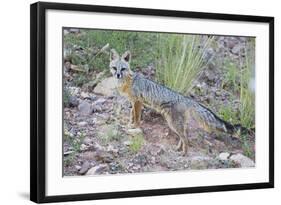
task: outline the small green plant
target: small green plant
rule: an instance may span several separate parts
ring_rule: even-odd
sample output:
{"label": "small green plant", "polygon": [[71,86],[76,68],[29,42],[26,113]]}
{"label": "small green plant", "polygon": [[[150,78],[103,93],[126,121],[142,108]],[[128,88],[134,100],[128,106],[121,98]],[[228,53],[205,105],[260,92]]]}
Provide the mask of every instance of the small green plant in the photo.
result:
{"label": "small green plant", "polygon": [[138,134],[136,135],[132,138],[131,143],[129,147],[131,152],[135,154],[136,153],[140,150],[144,143],[144,138],[142,134]]}
{"label": "small green plant", "polygon": [[78,134],[76,137],[70,138],[69,137],[69,142],[71,147],[75,154],[76,153],[80,151],[80,147],[85,137],[85,134],[83,133]]}
{"label": "small green plant", "polygon": [[88,82],[87,77],[86,78],[85,74],[79,74],[75,76],[73,80],[74,85],[79,87]]}
{"label": "small green plant", "polygon": [[69,98],[71,97],[71,93],[68,89],[64,87],[63,98],[64,107],[65,105],[66,107],[69,106]]}
{"label": "small green plant", "polygon": [[156,77],[158,81],[163,84],[172,89],[184,94],[188,93],[192,87],[194,81],[199,75],[206,64],[208,63],[204,61],[203,55],[210,44],[213,38],[203,38],[202,36],[198,35],[166,34],[158,34],[158,50],[159,54],[158,59],[156,70]]}
{"label": "small green plant", "polygon": [[227,89],[231,91],[234,94],[238,93],[240,91],[241,71],[237,64],[233,61],[229,59],[226,59],[225,63],[224,61],[224,78],[222,83],[222,87]]}
{"label": "small green plant", "polygon": [[119,126],[113,125],[108,125],[108,126],[105,132],[100,134],[100,138],[103,143],[106,144],[112,141],[118,141],[121,137],[121,133],[118,127]]}
{"label": "small green plant", "polygon": [[65,131],[64,138],[65,142],[67,141],[69,144],[72,152],[64,158],[64,162],[66,166],[71,165],[72,163],[75,159],[76,155],[80,150],[81,145],[85,137],[85,134],[83,133],[78,134],[76,137],[72,137],[66,132]]}
{"label": "small green plant", "polygon": [[72,153],[70,154],[65,157],[64,158],[64,162],[65,166],[71,166],[75,159],[75,154]]}
{"label": "small green plant", "polygon": [[80,135],[74,136],[72,137],[67,135],[66,133],[65,136],[65,140],[69,143],[70,147],[74,154],[75,153],[76,153],[80,151],[80,147],[85,137],[85,134],[83,133],[78,134]]}
{"label": "small green plant", "polygon": [[231,123],[232,124],[238,124],[239,122],[239,115],[240,113],[236,111],[234,111],[232,107],[229,104],[228,106],[224,106],[220,107],[219,111],[218,112],[220,117],[226,121]]}
{"label": "small green plant", "polygon": [[242,146],[243,154],[248,157],[251,158],[253,158],[254,154],[253,150],[251,148],[249,141],[248,134],[242,134],[241,137]]}
{"label": "small green plant", "polygon": [[232,60],[226,59],[224,71],[224,75],[223,86],[225,89],[229,90],[231,96],[238,98],[240,101],[239,113],[234,113],[230,107],[220,109],[220,113],[225,120],[229,120],[231,122],[238,123],[245,127],[249,129],[254,128],[255,120],[255,94],[253,89],[251,83],[253,84],[254,78],[254,71],[255,61],[254,54],[255,50],[254,45],[254,40],[249,40],[246,47],[245,58],[240,67],[236,61],[236,63]]}

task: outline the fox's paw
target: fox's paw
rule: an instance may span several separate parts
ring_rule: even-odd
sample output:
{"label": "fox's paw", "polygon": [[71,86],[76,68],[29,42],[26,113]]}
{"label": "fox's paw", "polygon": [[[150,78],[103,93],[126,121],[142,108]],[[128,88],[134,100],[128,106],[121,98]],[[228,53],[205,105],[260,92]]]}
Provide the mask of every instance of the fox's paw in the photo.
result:
{"label": "fox's paw", "polygon": [[140,128],[140,123],[135,123],[129,122],[131,123],[127,123],[129,124],[127,125],[129,129]]}
{"label": "fox's paw", "polygon": [[182,146],[183,144],[181,140],[179,140],[178,145],[177,144],[176,149],[177,151],[181,151],[182,150]]}
{"label": "fox's paw", "polygon": [[128,129],[127,132],[129,135],[133,135],[134,136],[139,134],[143,134],[143,131],[139,128],[130,128],[132,129]]}
{"label": "fox's paw", "polygon": [[132,129],[136,128],[134,123],[131,123],[131,122],[127,124],[128,129]]}
{"label": "fox's paw", "polygon": [[181,150],[180,155],[184,157],[188,156],[187,151],[182,151]]}
{"label": "fox's paw", "polygon": [[183,143],[179,143],[177,147],[176,148],[178,149],[176,149],[180,154],[182,156],[187,156],[188,155],[187,153],[187,149],[186,145],[185,147]]}

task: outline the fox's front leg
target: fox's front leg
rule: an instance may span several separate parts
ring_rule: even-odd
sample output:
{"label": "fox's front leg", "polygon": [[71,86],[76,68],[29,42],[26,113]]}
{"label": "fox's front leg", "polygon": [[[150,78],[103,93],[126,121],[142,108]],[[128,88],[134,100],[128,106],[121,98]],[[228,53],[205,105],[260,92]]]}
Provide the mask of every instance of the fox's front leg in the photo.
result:
{"label": "fox's front leg", "polygon": [[132,106],[130,120],[131,125],[135,126],[133,127],[138,127],[140,126],[141,114],[142,107],[142,103],[138,101],[134,102],[133,101]]}
{"label": "fox's front leg", "polygon": [[138,127],[140,126],[141,116],[142,107],[142,103],[138,101],[136,103],[135,101],[134,110],[134,118],[135,116],[134,123],[137,128]]}
{"label": "fox's front leg", "polygon": [[129,126],[131,126],[135,123],[134,118],[135,120],[134,112],[135,114],[134,109],[134,103],[132,103],[132,107],[130,111],[130,119]]}

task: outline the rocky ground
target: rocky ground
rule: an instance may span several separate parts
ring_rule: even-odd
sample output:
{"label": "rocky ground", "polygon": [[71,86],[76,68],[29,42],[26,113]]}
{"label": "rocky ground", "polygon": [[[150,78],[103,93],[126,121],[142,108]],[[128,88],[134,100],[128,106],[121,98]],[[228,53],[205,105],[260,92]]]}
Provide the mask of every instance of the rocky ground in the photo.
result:
{"label": "rocky ground", "polygon": [[[246,157],[243,153],[242,145],[240,140],[227,135],[208,134],[200,130],[193,132],[190,137],[190,144],[187,156],[183,156],[180,152],[174,151],[178,141],[177,136],[171,132],[162,116],[147,108],[143,109],[141,129],[130,129],[127,125],[129,121],[130,103],[124,98],[120,96],[115,89],[115,80],[104,73],[92,73],[94,80],[82,86],[73,86],[72,81],[73,76],[80,72],[70,62],[66,62],[64,79],[65,83],[65,95],[67,99],[64,104],[64,141],[63,145],[64,157],[64,176],[83,175],[110,174],[165,171],[200,169],[210,169],[227,168],[250,167],[255,166],[254,159],[254,155],[250,158]],[[237,102],[228,100],[229,92],[221,87],[222,77],[221,69],[217,69],[219,63],[212,61],[196,83],[190,95],[196,100],[206,105],[215,105],[211,108],[216,112],[221,104],[232,103],[232,107],[238,106]],[[217,41],[222,45],[221,52],[209,51],[222,56],[227,52],[239,61],[238,50],[243,48],[243,43],[244,39],[222,37]],[[152,67],[141,69],[141,72],[149,78],[153,78],[154,72]],[[250,149],[254,152],[255,146],[254,139],[254,135],[251,136]]]}

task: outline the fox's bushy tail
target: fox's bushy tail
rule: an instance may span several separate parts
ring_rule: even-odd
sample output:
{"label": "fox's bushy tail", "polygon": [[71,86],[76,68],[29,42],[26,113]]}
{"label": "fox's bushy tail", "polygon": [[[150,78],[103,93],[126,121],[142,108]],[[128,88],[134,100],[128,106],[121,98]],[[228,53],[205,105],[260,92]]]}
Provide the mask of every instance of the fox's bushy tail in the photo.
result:
{"label": "fox's bushy tail", "polygon": [[204,121],[205,124],[212,129],[218,130],[232,135],[239,133],[246,133],[248,130],[240,124],[236,124],[234,125],[224,120],[219,117],[213,112],[202,104],[198,104],[198,109],[196,109],[198,113],[200,118]]}

